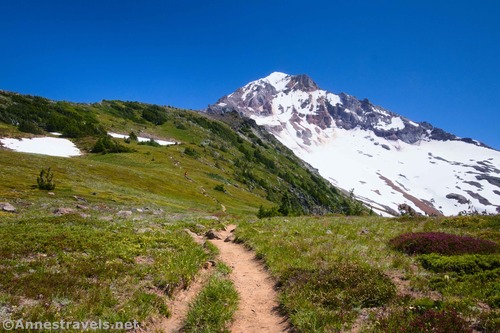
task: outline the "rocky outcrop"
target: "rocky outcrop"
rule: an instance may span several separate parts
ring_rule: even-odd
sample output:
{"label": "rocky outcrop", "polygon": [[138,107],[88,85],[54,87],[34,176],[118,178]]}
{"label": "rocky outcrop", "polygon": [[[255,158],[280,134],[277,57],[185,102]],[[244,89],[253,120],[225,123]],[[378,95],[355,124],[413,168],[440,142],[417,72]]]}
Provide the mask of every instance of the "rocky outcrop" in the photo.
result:
{"label": "rocky outcrop", "polygon": [[447,197],[445,198],[457,200],[459,204],[466,204],[470,201],[467,198],[459,194],[453,193],[451,193],[445,196]]}

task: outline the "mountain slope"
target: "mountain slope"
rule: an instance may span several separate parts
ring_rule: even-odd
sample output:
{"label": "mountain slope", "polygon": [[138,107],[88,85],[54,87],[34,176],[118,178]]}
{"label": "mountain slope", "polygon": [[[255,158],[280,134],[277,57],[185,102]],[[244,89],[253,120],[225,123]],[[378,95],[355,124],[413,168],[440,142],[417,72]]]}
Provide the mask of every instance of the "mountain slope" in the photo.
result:
{"label": "mountain slope", "polygon": [[[4,186],[0,186],[0,197],[8,198],[11,188],[24,188],[29,196],[29,187],[25,188],[25,174],[37,174],[42,167],[53,165],[64,185],[72,195],[84,196],[97,190],[115,197],[124,197],[123,202],[150,202],[160,205],[175,206],[187,209],[219,210],[226,207],[228,213],[256,213],[260,206],[286,205],[291,214],[314,213],[334,213],[358,214],[364,211],[357,202],[350,199],[308,168],[302,161],[270,135],[261,135],[252,129],[255,124],[236,117],[238,124],[236,131],[224,123],[197,112],[135,102],[107,101],[91,104],[82,104],[52,101],[42,98],[0,91],[0,137],[29,137],[46,135],[55,131],[72,140],[86,154],[62,162],[50,157],[16,153],[0,149],[0,161],[5,177]],[[130,152],[118,154],[95,154],[89,153],[106,132],[121,133],[127,136],[132,132],[144,137],[174,141],[179,144],[165,147],[142,145],[133,141],[127,144],[124,140],[106,139],[127,148]],[[81,179],[91,179],[94,189]],[[22,164],[21,160],[27,162],[16,168],[12,164]]]}
{"label": "mountain slope", "polygon": [[320,174],[334,184],[347,191],[353,189],[356,197],[384,214],[396,214],[400,204],[411,205],[417,212],[435,215],[452,215],[462,212],[500,213],[500,153],[475,140],[455,136],[426,122],[418,123],[372,104],[366,99],[361,101],[344,93],[336,94],[321,90],[313,80],[306,75],[293,76],[282,73],[273,73],[267,77],[250,83],[221,99],[207,109],[208,114],[222,114],[233,111],[252,119],[264,127],[298,156],[319,170]]}

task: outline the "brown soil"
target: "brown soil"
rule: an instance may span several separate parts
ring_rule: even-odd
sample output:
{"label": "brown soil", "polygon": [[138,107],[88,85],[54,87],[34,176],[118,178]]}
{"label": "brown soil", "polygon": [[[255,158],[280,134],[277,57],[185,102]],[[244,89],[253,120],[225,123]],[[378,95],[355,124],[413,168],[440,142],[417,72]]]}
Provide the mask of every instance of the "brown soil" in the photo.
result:
{"label": "brown soil", "polygon": [[420,209],[429,215],[442,216],[443,214],[435,208],[428,203],[425,202],[409,194],[393,183],[391,180],[380,174],[378,174],[380,179],[384,180],[388,186],[401,193],[404,197],[412,202]]}
{"label": "brown soil", "polygon": [[233,324],[231,330],[232,333],[264,333],[285,332],[289,329],[286,319],[279,314],[277,310],[278,309],[277,294],[274,288],[275,283],[263,265],[255,258],[255,254],[247,249],[243,246],[232,242],[224,242],[225,238],[230,235],[235,226],[231,225],[225,231],[221,232],[222,240],[211,240],[212,243],[220,249],[220,259],[233,269],[230,278],[233,282],[240,296],[239,308],[235,314]]}
{"label": "brown soil", "polygon": [[[287,332],[289,328],[286,318],[279,314],[278,309],[277,295],[274,289],[274,282],[262,263],[257,260],[254,253],[248,250],[242,245],[224,241],[236,227],[233,224],[220,233],[221,239],[210,240],[220,251],[220,260],[233,269],[230,276],[239,294],[239,307],[235,314],[231,329],[231,333],[270,333]],[[168,318],[164,318],[148,325],[146,332],[157,332],[176,333],[181,331],[189,309],[189,305],[204,286],[210,274],[211,263],[200,272],[200,274],[187,290],[179,290],[174,296],[172,301],[168,304],[171,314]],[[204,238],[186,230],[198,244],[202,244]]]}

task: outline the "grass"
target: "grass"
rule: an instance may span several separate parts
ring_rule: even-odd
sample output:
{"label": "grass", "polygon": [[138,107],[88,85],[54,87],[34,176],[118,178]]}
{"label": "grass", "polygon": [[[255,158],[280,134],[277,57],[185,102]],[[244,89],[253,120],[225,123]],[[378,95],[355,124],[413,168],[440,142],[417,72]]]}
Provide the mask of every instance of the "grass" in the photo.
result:
{"label": "grass", "polygon": [[[360,205],[344,195],[325,180],[308,170],[304,164],[274,138],[250,121],[234,116],[222,117],[226,122],[209,118],[206,114],[174,108],[134,102],[112,101],[90,104],[80,104],[65,102],[52,102],[43,98],[0,92],[0,107],[3,111],[0,120],[0,134],[10,136],[29,135],[20,132],[21,128],[25,131],[30,129],[5,124],[29,124],[33,129],[33,133],[41,134],[56,130],[71,138],[85,152],[121,152],[121,154],[94,155],[81,157],[79,161],[96,161],[109,162],[113,173],[98,184],[120,181],[124,177],[133,184],[126,184],[125,188],[135,189],[122,200],[132,200],[140,196],[140,192],[150,193],[193,201],[195,205],[206,205],[207,200],[200,200],[207,196],[214,202],[212,210],[219,210],[223,207],[236,213],[250,213],[250,207],[255,212],[260,205],[268,206],[279,203],[285,193],[294,204],[296,212],[324,212],[369,213],[364,209],[359,210]],[[108,131],[126,133],[134,132],[138,135],[177,141],[179,145],[160,147],[152,141],[144,145],[124,140],[104,140],[101,136]],[[214,188],[218,184],[207,174],[215,174],[228,181],[226,188],[232,199],[221,197]],[[41,169],[52,166],[31,164]],[[142,176],[141,181],[133,182]]]}
{"label": "grass", "polygon": [[[388,241],[401,234],[415,232],[440,232],[495,241],[499,235],[500,216],[441,218],[389,219],[374,217],[350,217],[332,216],[320,217],[275,218],[240,223],[237,232],[237,240],[254,249],[258,257],[264,260],[270,272],[276,278],[280,291],[281,306],[298,332],[335,332],[349,330],[363,312],[367,316],[362,322],[362,330],[382,332],[383,328],[400,324],[400,314],[411,307],[415,308],[431,298],[433,313],[415,313],[404,327],[410,327],[428,316],[434,318],[449,317],[450,322],[457,324],[453,311],[470,326],[474,322],[478,325],[496,325],[493,318],[499,314],[496,298],[498,294],[498,276],[493,266],[498,262],[498,254],[456,262],[454,267],[467,267],[475,262],[480,269],[476,275],[461,275],[456,272],[431,270],[429,266],[423,266],[421,257],[402,254],[391,247]],[[400,276],[407,282],[403,283],[393,276]],[[439,267],[449,267],[443,260]]]}
{"label": "grass", "polygon": [[55,321],[75,321],[102,320],[111,322],[136,320],[142,323],[155,316],[169,315],[166,300],[174,290],[188,285],[208,256],[202,247],[197,245],[182,229],[182,225],[163,225],[160,220],[137,223],[122,221],[115,223],[89,218],[84,219],[75,214],[61,217],[34,218],[1,223],[0,232],[0,266],[2,270],[0,277],[1,290],[0,294],[1,306],[6,317],[14,320],[19,319],[30,321],[44,320]]}
{"label": "grass", "polygon": [[[212,189],[219,184],[216,180],[206,176],[206,172],[221,172],[213,167],[199,163],[186,157],[175,147],[152,148],[147,146],[137,146],[140,152],[132,154],[121,154],[91,155],[79,158],[59,158],[29,154],[20,154],[0,149],[0,163],[4,177],[0,189],[0,200],[13,202],[25,201],[37,204],[47,200],[47,192],[33,189],[41,169],[50,167],[54,174],[55,190],[56,196],[50,201],[65,200],[75,195],[85,198],[89,201],[102,204],[149,205],[165,207],[182,212],[197,210],[207,212],[221,212],[220,205],[213,200],[207,200],[206,194],[215,198],[220,192]],[[236,215],[254,213],[260,204],[268,201],[246,190],[241,186],[230,186],[231,197],[222,197],[218,200],[224,204],[229,212]],[[190,180],[183,176],[187,170]],[[155,161],[151,160],[154,153]]]}
{"label": "grass", "polygon": [[238,294],[233,284],[227,276],[231,271],[229,267],[222,263],[217,263],[216,271],[210,278],[207,284],[193,302],[190,306],[190,308],[183,331],[187,333],[201,333],[230,332],[229,328],[234,314],[238,306]]}

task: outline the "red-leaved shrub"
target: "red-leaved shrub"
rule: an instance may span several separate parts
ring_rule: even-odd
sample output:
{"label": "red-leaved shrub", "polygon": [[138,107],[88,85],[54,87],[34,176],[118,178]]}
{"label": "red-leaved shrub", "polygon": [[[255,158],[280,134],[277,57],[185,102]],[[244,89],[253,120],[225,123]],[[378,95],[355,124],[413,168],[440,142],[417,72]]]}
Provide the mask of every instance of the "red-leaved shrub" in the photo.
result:
{"label": "red-leaved shrub", "polygon": [[436,253],[446,255],[475,254],[497,253],[499,248],[497,244],[491,241],[464,236],[460,236],[441,232],[420,232],[418,233],[408,233],[400,235],[390,240],[389,243],[392,247],[398,250],[411,255],[418,254],[423,254]]}
{"label": "red-leaved shrub", "polygon": [[467,321],[460,317],[458,313],[452,309],[428,309],[423,312],[417,312],[406,309],[402,311],[397,311],[389,314],[389,316],[381,319],[376,323],[375,328],[373,332],[394,333],[470,333],[473,331]]}
{"label": "red-leaved shrub", "polygon": [[409,326],[405,332],[409,332],[422,333],[426,332],[439,333],[449,333],[472,332],[472,329],[468,326],[467,322],[463,319],[453,310],[442,310],[438,311],[430,309],[413,319],[409,324]]}

